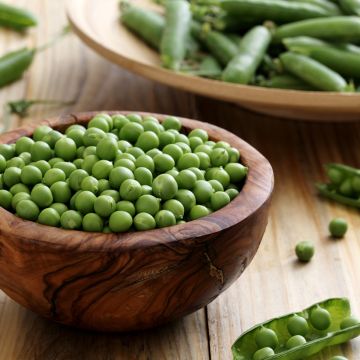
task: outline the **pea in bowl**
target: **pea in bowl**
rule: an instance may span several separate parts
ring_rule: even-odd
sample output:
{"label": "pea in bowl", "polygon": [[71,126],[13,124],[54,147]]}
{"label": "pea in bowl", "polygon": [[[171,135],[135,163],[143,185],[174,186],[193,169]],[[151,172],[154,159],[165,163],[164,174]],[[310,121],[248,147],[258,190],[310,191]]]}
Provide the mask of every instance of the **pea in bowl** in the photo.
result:
{"label": "pea in bowl", "polygon": [[[86,231],[70,230],[81,228],[71,212],[60,223],[65,229],[54,227],[52,221],[56,222],[55,212],[61,212],[60,205],[52,206],[42,188],[29,198],[18,199],[25,207],[26,211],[16,208],[19,217],[0,207],[0,288],[18,303],[51,320],[73,326],[103,331],[125,331],[149,328],[168,322],[197,310],[212,301],[238,278],[255,255],[266,227],[273,184],[273,173],[270,164],[260,153],[238,137],[218,127],[206,123],[181,118],[184,132],[188,133],[195,129],[202,129],[207,132],[211,141],[225,141],[241,153],[241,161],[249,170],[240,192],[229,204],[221,208],[214,203],[221,210],[187,216],[188,222],[179,221],[176,225],[164,215],[155,220],[160,229],[139,230],[153,228],[143,218],[137,231],[124,231],[124,210],[112,212],[117,214],[107,230],[99,225],[99,218],[104,219],[111,203],[99,201],[97,212],[105,216],[90,216],[83,227]],[[42,123],[62,132],[73,124],[86,125],[97,113],[80,113],[49,120]],[[33,135],[38,124],[18,129],[0,136],[0,144],[14,144],[19,137]],[[47,210],[41,221],[39,213],[34,214],[28,207],[34,200]],[[159,186],[159,197],[175,198],[166,182]],[[66,196],[66,185],[52,192],[58,205]],[[65,141],[55,152],[62,154],[63,158],[74,159]],[[42,180],[45,185],[50,184],[61,172],[52,170],[50,175]],[[68,207],[78,209],[88,201],[85,196],[84,202],[76,199]],[[120,188],[120,197],[125,198],[134,194],[132,186],[130,192]],[[72,170],[65,166],[62,170],[68,173],[65,183],[70,184]],[[163,122],[165,115],[139,113],[143,116],[153,116]],[[32,183],[34,174],[30,172],[21,179]],[[94,178],[101,178],[104,168],[100,167],[95,172]],[[83,185],[91,190],[95,183],[89,179]],[[143,206],[151,212],[152,206],[145,202]],[[128,112],[110,112],[110,114],[131,114]],[[31,156],[36,158],[37,151],[32,149]],[[176,208],[170,208],[169,212],[176,213]],[[161,193],[165,187],[170,194]],[[44,136],[37,131],[34,137]],[[108,233],[95,232],[101,230],[114,232]],[[36,219],[43,224],[30,221]]]}

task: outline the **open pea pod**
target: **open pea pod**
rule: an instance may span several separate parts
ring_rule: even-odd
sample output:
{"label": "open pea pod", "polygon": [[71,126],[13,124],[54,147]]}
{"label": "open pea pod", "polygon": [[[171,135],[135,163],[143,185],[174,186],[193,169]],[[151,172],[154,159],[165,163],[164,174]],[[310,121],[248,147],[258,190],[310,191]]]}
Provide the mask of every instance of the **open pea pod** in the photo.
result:
{"label": "open pea pod", "polygon": [[[279,345],[275,350],[275,354],[265,358],[268,360],[299,360],[307,358],[318,353],[328,346],[338,345],[347,341],[360,335],[360,324],[341,330],[340,325],[341,321],[351,315],[350,305],[348,299],[334,298],[316,304],[298,313],[293,313],[267,321],[252,328],[242,334],[235,342],[232,347],[232,351],[234,360],[252,360],[255,352],[259,349],[255,340],[257,332],[264,327],[273,330],[277,335],[279,341]],[[327,310],[331,316],[331,326],[325,331],[320,331],[314,328],[309,321],[308,321],[309,331],[306,337],[307,343],[288,350],[285,345],[287,341],[291,336],[287,328],[288,320],[295,315],[299,315],[308,320],[312,311],[319,306]]]}

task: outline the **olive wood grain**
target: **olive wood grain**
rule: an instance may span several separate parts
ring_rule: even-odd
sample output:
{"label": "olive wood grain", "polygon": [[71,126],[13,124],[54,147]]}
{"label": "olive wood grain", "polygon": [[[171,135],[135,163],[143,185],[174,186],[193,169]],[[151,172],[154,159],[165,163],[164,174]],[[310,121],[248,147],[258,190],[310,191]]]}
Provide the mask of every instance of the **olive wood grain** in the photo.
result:
{"label": "olive wood grain", "polygon": [[[65,324],[104,331],[122,331],[142,329],[158,325],[188,314],[208,304],[237,279],[255,255],[266,227],[270,200],[273,187],[273,173],[270,164],[259,152],[230,132],[209,124],[182,118],[183,126],[188,130],[200,127],[208,131],[210,138],[214,140],[225,140],[241,151],[243,161],[249,168],[249,175],[240,194],[226,207],[204,218],[184,224],[166,228],[142,232],[131,232],[123,234],[106,234],[64,230],[45,226],[32,222],[22,220],[4,209],[0,209],[0,287],[17,302],[49,319]],[[80,113],[43,122],[61,131],[73,123],[87,123],[95,113]],[[11,143],[23,135],[31,135],[36,125],[31,125],[0,135],[0,143]],[[150,114],[162,119],[162,115]]]}
{"label": "olive wood grain", "polygon": [[[314,121],[340,121],[338,122],[360,120],[360,93],[353,93],[318,92],[275,89],[235,84],[198,77],[194,77],[178,72],[178,73],[162,68],[159,55],[136,36],[119,23],[120,12],[118,0],[99,1],[95,0],[67,0],[67,15],[72,28],[82,41],[98,53],[114,63],[137,74],[166,85],[221,100],[231,101],[258,112],[286,118]],[[136,6],[162,11],[161,7],[154,5],[153,0],[136,0]]]}

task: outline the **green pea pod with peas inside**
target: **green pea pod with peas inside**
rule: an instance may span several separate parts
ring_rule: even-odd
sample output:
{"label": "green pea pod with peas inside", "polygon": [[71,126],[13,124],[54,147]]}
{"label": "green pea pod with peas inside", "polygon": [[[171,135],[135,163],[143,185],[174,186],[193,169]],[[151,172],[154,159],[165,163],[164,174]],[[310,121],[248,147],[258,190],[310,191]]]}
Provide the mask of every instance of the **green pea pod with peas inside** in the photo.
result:
{"label": "green pea pod with peas inside", "polygon": [[253,78],[258,67],[263,59],[271,40],[271,33],[265,26],[256,26],[244,35],[241,41],[237,55],[231,60],[225,69],[222,77],[224,81],[242,84],[248,84]]}
{"label": "green pea pod with peas inside", "polygon": [[162,62],[165,67],[176,71],[179,70],[181,63],[184,59],[186,54],[186,43],[190,33],[191,21],[191,13],[189,3],[184,0],[171,0],[166,3],[165,8],[165,27],[162,36],[160,49]]}
{"label": "green pea pod with peas inside", "polygon": [[[306,3],[314,5],[324,9],[325,10],[332,14],[334,16],[343,14],[339,6],[335,3],[331,1],[327,0],[302,0],[303,3]],[[289,0],[287,1],[295,2],[299,2],[299,0]]]}
{"label": "green pea pod with peas inside", "polygon": [[354,16],[333,16],[333,17],[303,20],[280,26],[275,30],[273,40],[275,43],[281,41],[286,38],[301,36],[307,36],[326,40],[348,42],[355,42],[360,41],[360,17]]}
{"label": "green pea pod with peas inside", "polygon": [[286,71],[298,77],[309,84],[320,90],[338,92],[342,92],[350,90],[350,87],[344,78],[329,68],[317,61],[306,56],[290,52],[287,52],[280,55],[280,59]]}
{"label": "green pea pod with peas inside", "polygon": [[16,30],[23,30],[30,27],[37,25],[37,20],[35,16],[30,12],[24,9],[8,5],[0,1],[0,26],[8,27],[12,28]]}
{"label": "green pea pod with peas inside", "polygon": [[353,15],[357,15],[360,16],[360,0],[339,0],[339,4],[345,13]]}
{"label": "green pea pod with peas inside", "polygon": [[240,23],[242,19],[255,19],[259,22],[269,20],[278,23],[287,23],[305,19],[333,16],[333,14],[324,8],[312,4],[301,2],[295,2],[284,0],[224,0],[220,2],[220,6],[231,16],[237,16]]}
{"label": "green pea pod with peas inside", "polygon": [[[348,300],[343,298],[332,298],[316,304],[300,312],[288,314],[284,316],[276,318],[255,326],[242,334],[235,342],[232,347],[232,351],[234,360],[250,360],[261,359],[258,355],[262,349],[258,345],[272,345],[273,348],[267,346],[263,352],[269,354],[268,357],[262,357],[262,359],[272,360],[300,360],[311,356],[317,354],[327,347],[344,343],[360,335],[360,324],[357,320],[351,323],[352,326],[347,327],[351,313],[350,305]],[[303,337],[302,343],[294,347],[290,347],[291,343],[289,339],[295,336],[299,336]],[[317,328],[324,328],[324,324],[328,327],[324,331]],[[268,336],[265,338],[264,329]]]}
{"label": "green pea pod with peas inside", "polygon": [[207,31],[202,31],[200,24],[193,22],[191,28],[191,32],[194,37],[203,43],[213,56],[224,66],[228,64],[236,55],[238,53],[239,47],[235,42],[226,35],[220,32],[211,30]]}
{"label": "green pea pod with peas inside", "polygon": [[289,74],[279,74],[277,75],[272,76],[268,79],[263,79],[260,83],[259,85],[264,87],[273,88],[293,90],[314,91],[317,89],[298,78]]}

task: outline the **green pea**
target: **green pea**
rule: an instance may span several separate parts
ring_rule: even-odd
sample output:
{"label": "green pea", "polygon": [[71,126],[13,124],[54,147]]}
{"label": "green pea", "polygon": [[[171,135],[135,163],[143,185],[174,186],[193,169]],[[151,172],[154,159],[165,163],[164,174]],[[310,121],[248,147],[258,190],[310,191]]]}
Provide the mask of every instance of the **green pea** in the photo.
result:
{"label": "green pea", "polygon": [[115,211],[115,212],[111,214],[109,221],[109,226],[112,231],[117,233],[120,232],[124,232],[129,230],[132,225],[133,221],[132,217],[128,212],[122,211]]}
{"label": "green pea", "polygon": [[19,183],[14,185],[10,188],[10,192],[13,196],[14,195],[20,192],[24,192],[30,194],[30,192],[29,187],[21,183]]}
{"label": "green pea", "polygon": [[95,164],[96,163],[100,160],[99,159],[96,155],[89,155],[84,158],[84,161],[82,165],[82,169],[86,171],[86,172],[90,174],[92,173],[92,169]]}
{"label": "green pea", "polygon": [[240,158],[240,151],[233,147],[227,149],[229,156],[229,163],[235,163],[239,162]]}
{"label": "green pea", "polygon": [[203,144],[203,141],[200,137],[194,136],[190,138],[189,139],[189,144],[192,150],[195,150],[195,148]]}
{"label": "green pea", "polygon": [[265,348],[260,349],[255,352],[253,356],[253,360],[264,360],[269,358],[275,354],[274,350],[273,349],[269,347],[265,347]]}
{"label": "green pea", "polygon": [[131,143],[135,143],[140,135],[144,132],[142,125],[136,122],[131,122],[126,124],[122,127],[120,131],[119,136],[122,140],[125,140]]}
{"label": "green pea", "polygon": [[15,167],[22,168],[26,165],[25,164],[24,160],[20,157],[13,157],[13,158],[7,161],[6,164],[6,168],[11,167]]}
{"label": "green pea", "polygon": [[0,206],[6,209],[10,209],[11,208],[11,204],[13,197],[13,196],[9,191],[5,190],[0,190]]}
{"label": "green pea", "polygon": [[52,193],[54,202],[67,203],[71,198],[71,191],[70,187],[67,183],[63,181],[59,181],[51,185],[50,189]]}
{"label": "green pea", "polygon": [[224,166],[228,163],[229,157],[227,150],[223,148],[217,148],[213,149],[210,155],[210,158],[212,166],[218,167],[220,166]]}
{"label": "green pea", "polygon": [[175,165],[175,161],[174,160],[170,155],[161,153],[157,155],[153,158],[155,166],[156,171],[160,173],[162,173],[172,169]]}
{"label": "green pea", "polygon": [[0,155],[1,155],[7,160],[11,159],[15,154],[15,149],[13,149],[12,145],[8,144],[0,144]]}
{"label": "green pea", "polygon": [[296,245],[295,251],[297,256],[300,261],[305,262],[309,262],[314,255],[315,251],[315,248],[312,242],[306,241],[302,241]]}
{"label": "green pea", "polygon": [[73,210],[69,210],[64,212],[61,216],[60,221],[62,227],[66,229],[72,229],[70,230],[80,229],[82,225],[82,215],[78,212]]}
{"label": "green pea", "polygon": [[11,207],[16,210],[16,207],[19,202],[23,200],[31,200],[31,198],[30,194],[24,192],[20,192],[16,194],[12,197],[11,203]]}
{"label": "green pea", "polygon": [[60,216],[66,211],[68,210],[68,208],[65,204],[61,203],[54,203],[49,207],[57,211]]}
{"label": "green pea", "polygon": [[338,169],[333,168],[329,168],[327,171],[327,175],[331,182],[332,183],[336,185],[338,185],[342,183],[344,179],[344,173]]}
{"label": "green pea", "polygon": [[83,129],[74,129],[68,132],[67,133],[67,137],[71,139],[75,142],[77,148],[84,146],[83,137],[86,130],[85,128]]}
{"label": "green pea", "polygon": [[129,142],[125,140],[122,140],[118,141],[118,148],[120,151],[125,152],[127,149],[132,147],[132,144]]}
{"label": "green pea", "polygon": [[143,167],[139,167],[135,169],[134,174],[135,179],[142,185],[146,185],[151,186],[153,181],[153,177],[152,172],[148,169]]}
{"label": "green pea", "polygon": [[352,178],[352,186],[353,190],[357,193],[360,193],[360,177],[358,176]]}
{"label": "green pea", "polygon": [[205,179],[204,175],[204,171],[199,169],[200,168],[191,167],[191,168],[187,169],[191,171],[196,175],[198,181],[199,180],[203,180]]}
{"label": "green pea", "polygon": [[292,336],[286,343],[286,347],[287,349],[291,349],[302,345],[306,344],[306,340],[303,336],[299,335],[294,335],[296,336]]}
{"label": "green pea", "polygon": [[[229,175],[224,169],[220,168],[212,168],[210,172],[209,170],[206,174],[206,178],[207,180],[211,180],[213,179],[217,180],[222,184],[224,188],[227,188],[229,186],[230,182],[230,177]],[[208,174],[209,172],[209,176]]]}
{"label": "green pea", "polygon": [[120,114],[117,114],[112,116],[114,128],[115,128],[119,130],[127,123],[130,122],[125,116]]}
{"label": "green pea", "polygon": [[[231,202],[237,195],[238,197],[239,192],[238,190],[231,188],[229,190],[228,188],[225,192],[229,195]],[[211,179],[210,181],[212,181]]]}
{"label": "green pea", "polygon": [[132,147],[127,149],[126,148],[126,152],[129,154],[130,154],[136,159],[140,156],[145,154],[145,153],[141,148],[137,147]]}
{"label": "green pea", "polygon": [[3,173],[6,168],[6,160],[4,156],[2,155],[0,155],[0,173]]}
{"label": "green pea", "polygon": [[156,226],[156,222],[153,216],[148,213],[144,212],[140,213],[138,213],[134,218],[134,225],[136,229],[136,230],[143,231],[154,229]]}
{"label": "green pea", "polygon": [[148,155],[145,154],[140,156],[136,159],[135,164],[136,168],[142,167],[145,168],[149,169],[152,173],[155,169],[155,165],[153,159]]}
{"label": "green pea", "polygon": [[26,220],[30,220],[33,221],[37,220],[38,217],[40,212],[38,207],[36,203],[30,200],[22,200],[17,203],[16,208],[16,212],[18,216]]}
{"label": "green pea", "polygon": [[106,179],[109,177],[110,173],[113,168],[113,163],[107,160],[100,160],[93,165],[92,170],[92,175],[97,179]]}
{"label": "green pea", "polygon": [[341,184],[338,190],[339,190],[340,194],[351,197],[353,194],[352,182],[351,178],[346,178]]}
{"label": "green pea", "polygon": [[199,168],[203,170],[207,170],[211,165],[211,161],[209,155],[203,152],[197,152],[196,154],[200,161],[200,163]]}
{"label": "green pea", "polygon": [[158,147],[160,143],[158,137],[154,132],[150,131],[146,131],[142,133],[141,133],[138,138],[136,142],[136,146],[140,148],[145,152]]}
{"label": "green pea", "polygon": [[121,184],[126,180],[130,179],[134,179],[134,175],[132,171],[126,167],[123,167],[119,166],[121,167],[116,167],[111,170],[109,177],[109,181],[112,188],[116,189],[120,189]]}
{"label": "green pea", "polygon": [[267,329],[269,328],[262,327],[255,335],[255,341],[259,348],[263,348],[268,347],[274,349],[278,346],[279,343],[278,338],[276,334],[272,329]]}
{"label": "green pea", "polygon": [[184,134],[179,133],[175,135],[175,139],[176,143],[185,143],[190,149],[191,150],[190,146],[190,142],[188,138],[185,134]]}
{"label": "green pea", "polygon": [[163,120],[162,124],[166,130],[173,129],[178,131],[181,129],[182,125],[180,120],[176,117],[172,116],[168,116]]}
{"label": "green pea", "polygon": [[32,165],[27,165],[22,168],[21,173],[21,182],[27,185],[34,185],[41,182],[42,180],[42,172],[36,167]]}
{"label": "green pea", "polygon": [[85,214],[90,213],[94,211],[94,204],[96,199],[96,195],[89,191],[81,191],[75,200],[75,207],[81,214]]}
{"label": "green pea", "polygon": [[196,198],[197,203],[202,204],[203,204],[210,200],[211,197],[213,193],[213,189],[211,185],[207,181],[203,180],[197,180],[193,188],[193,192]]}
{"label": "green pea", "polygon": [[117,167],[125,167],[134,172],[135,168],[136,168],[135,164],[132,160],[126,159],[120,159],[116,161],[114,165],[115,169]]}
{"label": "green pea", "polygon": [[350,327],[356,326],[356,325],[360,324],[360,320],[352,316],[349,316],[341,321],[340,325],[340,329],[346,329]]}
{"label": "green pea", "polygon": [[177,163],[177,168],[180,170],[186,169],[194,167],[194,168],[198,168],[200,166],[200,162],[199,158],[196,154],[192,153],[183,154]]}
{"label": "green pea", "polygon": [[135,206],[137,214],[138,213],[144,212],[154,216],[160,209],[160,199],[159,199],[152,195],[141,195],[137,200]]}
{"label": "green pea", "polygon": [[99,141],[96,147],[96,155],[100,158],[98,159],[107,160],[114,160],[117,154],[118,148],[117,141],[114,139],[106,137],[105,137]]}
{"label": "green pea", "polygon": [[65,131],[65,133],[66,135],[73,130],[80,130],[84,132],[86,131],[86,128],[83,126],[79,124],[72,124],[74,125],[70,125]]}
{"label": "green pea", "polygon": [[217,210],[225,206],[231,202],[229,195],[225,192],[221,191],[217,191],[211,195],[211,200],[210,198],[212,209],[216,211]]}
{"label": "green pea", "polygon": [[88,176],[84,178],[81,183],[81,190],[85,191],[89,191],[95,194],[98,192],[99,188],[99,182],[95,177],[91,176]]}
{"label": "green pea", "polygon": [[229,174],[231,183],[232,182],[237,183],[243,180],[246,176],[248,172],[248,168],[239,163],[230,163],[225,166],[225,171]]}
{"label": "green pea", "polygon": [[119,202],[120,198],[120,196],[119,191],[114,190],[110,189],[109,190],[105,190],[99,194],[102,195],[106,195],[112,197],[116,203]]}
{"label": "green pea", "polygon": [[145,154],[151,157],[153,160],[155,156],[163,153],[158,149],[154,149],[150,150]]}
{"label": "green pea", "polygon": [[85,170],[81,169],[77,169],[70,174],[69,179],[69,186],[70,186],[72,190],[77,191],[81,189],[81,184],[84,178],[88,177],[89,175]]}
{"label": "green pea", "polygon": [[186,189],[179,189],[175,195],[175,199],[181,202],[184,207],[185,211],[185,212],[189,212],[196,204],[196,199],[194,194],[190,191]]}
{"label": "green pea", "polygon": [[26,165],[30,164],[31,160],[31,154],[28,152],[24,152],[20,154],[19,157],[20,158],[22,159],[25,165]]}
{"label": "green pea", "polygon": [[89,127],[85,132],[83,137],[83,141],[85,146],[96,146],[99,142],[101,139],[105,138],[106,134],[104,131],[99,128],[93,127]]}
{"label": "green pea", "polygon": [[131,179],[127,179],[121,184],[120,189],[120,195],[122,199],[130,201],[134,201],[138,199],[141,195],[142,191],[141,189],[141,185],[138,181]]}
{"label": "green pea", "polygon": [[171,199],[166,201],[165,201],[163,205],[163,209],[172,212],[175,216],[176,220],[180,220],[183,219],[185,211],[183,204],[179,201],[175,199]]}
{"label": "green pea", "polygon": [[53,196],[51,191],[50,188],[45,185],[41,184],[36,184],[38,185],[35,185],[31,192],[31,200],[33,200],[40,208],[44,208],[49,206],[52,204],[53,200]]}
{"label": "green pea", "polygon": [[171,175],[174,179],[175,178],[178,176],[179,172],[175,167],[174,168],[166,172],[165,174]]}
{"label": "green pea", "polygon": [[186,170],[181,170],[177,176],[175,178],[176,182],[177,180],[178,188],[181,189],[192,189],[194,186],[197,180],[195,173],[188,169],[184,169]]}
{"label": "green pea", "polygon": [[142,122],[142,118],[141,115],[137,114],[133,113],[135,114],[130,114],[126,115],[127,119],[131,122],[140,123]]}
{"label": "green pea", "polygon": [[32,146],[30,151],[31,155],[32,161],[36,161],[43,160],[48,161],[53,155],[53,151],[48,144],[42,141],[36,141]]}
{"label": "green pea", "polygon": [[55,158],[51,158],[48,162],[48,164],[49,164],[52,169],[55,165],[56,164],[60,162],[64,162],[64,160],[63,159],[58,157],[53,157]]}
{"label": "green pea", "polygon": [[32,145],[34,144],[34,140],[28,137],[21,137],[16,141],[15,150],[18,155],[19,155],[24,152],[26,152],[30,153]]}
{"label": "green pea", "polygon": [[40,160],[30,164],[38,168],[41,172],[43,176],[44,176],[47,171],[51,168],[50,164],[46,161],[44,160]]}
{"label": "green pea", "polygon": [[71,173],[78,169],[76,167],[73,163],[69,162],[57,162],[53,167],[53,168],[57,168],[62,170],[65,174],[67,179],[69,176],[70,178]]}
{"label": "green pea", "polygon": [[222,191],[224,191],[224,189],[221,183],[217,180],[210,180],[208,181],[209,183],[212,187],[215,192]]}
{"label": "green pea", "polygon": [[154,179],[152,186],[153,191],[154,195],[163,200],[168,200],[174,197],[176,194],[178,190],[178,186],[176,181],[171,175],[167,174],[161,174]]}
{"label": "green pea", "polygon": [[14,167],[10,167],[5,170],[3,176],[3,180],[4,184],[10,188],[11,187],[16,184],[21,182],[21,174],[22,170],[20,168]]}
{"label": "green pea", "polygon": [[116,209],[116,203],[114,199],[110,196],[106,195],[101,195],[95,200],[94,205],[94,209],[96,213],[100,216],[105,217],[109,217]]}
{"label": "green pea", "polygon": [[201,205],[194,205],[191,209],[189,215],[189,216],[191,220],[195,220],[206,216],[210,214],[210,210],[205,206]]}
{"label": "green pea", "polygon": [[47,143],[50,147],[50,148],[54,148],[57,141],[64,137],[64,135],[58,131],[54,130],[52,130],[44,136],[41,140],[42,141]]}
{"label": "green pea", "polygon": [[40,125],[42,126],[39,126],[35,129],[33,134],[33,138],[35,141],[39,141],[47,134],[51,131],[54,130],[50,127],[45,125]]}
{"label": "green pea", "polygon": [[188,135],[189,138],[194,137],[198,137],[204,142],[208,141],[208,135],[206,131],[202,129],[193,129]]}
{"label": "green pea", "polygon": [[155,219],[157,226],[157,227],[161,228],[175,225],[176,224],[176,220],[175,215],[171,212],[167,210],[161,210],[155,215]]}
{"label": "green pea", "polygon": [[105,117],[100,116],[96,115],[95,117],[90,120],[88,124],[88,128],[95,128],[100,129],[105,132],[109,132],[110,131],[110,127],[108,122]]}
{"label": "green pea", "polygon": [[87,213],[83,218],[82,222],[82,226],[84,231],[95,232],[102,232],[103,230],[103,221],[101,217],[97,214],[93,213]]}
{"label": "green pea", "polygon": [[55,168],[48,170],[45,174],[43,179],[43,183],[50,187],[52,185],[56,182],[61,181],[65,181],[66,177],[65,173],[60,169],[56,168]]}
{"label": "green pea", "polygon": [[170,145],[166,145],[163,149],[163,153],[171,156],[174,160],[176,162],[180,159],[183,154],[183,151],[180,146],[179,146],[175,144],[168,144]]}
{"label": "green pea", "polygon": [[304,337],[308,334],[309,328],[309,327],[308,323],[306,319],[298,315],[293,315],[289,320],[287,324],[287,328],[289,332],[292,336],[299,335],[303,336]]}
{"label": "green pea", "polygon": [[205,153],[209,156],[210,156],[212,152],[212,148],[210,146],[203,144],[204,145],[200,145],[195,148],[194,152],[196,153],[201,152]]}
{"label": "green pea", "polygon": [[85,159],[87,156],[92,155],[96,155],[96,151],[97,147],[95,146],[89,146],[85,148],[84,148],[82,156]]}
{"label": "green pea", "polygon": [[109,180],[105,179],[101,179],[99,180],[98,181],[98,193],[101,193],[106,190],[110,190],[111,188]]}
{"label": "green pea", "polygon": [[331,316],[329,312],[325,309],[322,308],[318,306],[313,310],[311,311],[310,316],[310,321],[312,325],[315,329],[323,331],[329,328],[331,324]]}
{"label": "green pea", "polygon": [[332,237],[340,238],[344,236],[346,234],[348,227],[347,221],[341,218],[334,218],[329,224],[329,231]]}
{"label": "green pea", "polygon": [[55,209],[51,208],[46,208],[41,211],[38,218],[38,222],[41,224],[55,227],[59,226],[60,222],[60,216],[58,212]]}
{"label": "green pea", "polygon": [[160,145],[159,143],[160,148],[164,148],[166,145],[173,144],[175,141],[175,135],[168,131],[163,131],[165,132],[161,132],[158,136]]}
{"label": "green pea", "polygon": [[116,207],[117,211],[123,211],[127,212],[133,217],[134,217],[136,213],[136,209],[134,204],[132,202],[124,200],[117,202]]}

